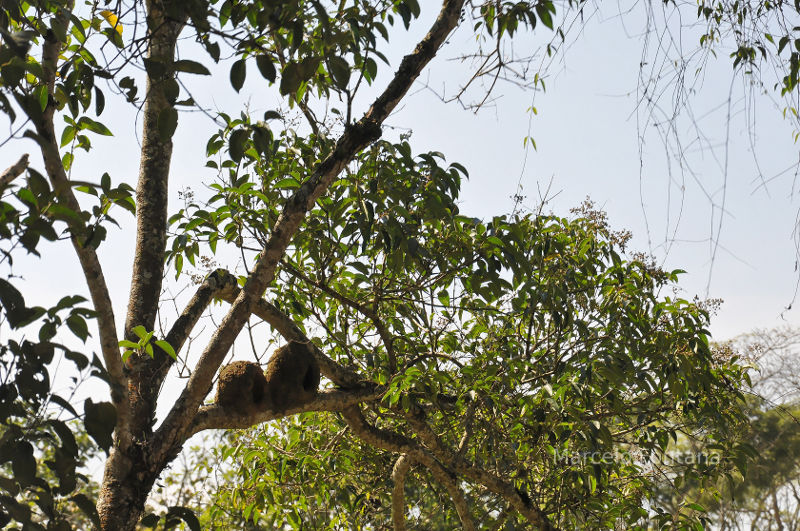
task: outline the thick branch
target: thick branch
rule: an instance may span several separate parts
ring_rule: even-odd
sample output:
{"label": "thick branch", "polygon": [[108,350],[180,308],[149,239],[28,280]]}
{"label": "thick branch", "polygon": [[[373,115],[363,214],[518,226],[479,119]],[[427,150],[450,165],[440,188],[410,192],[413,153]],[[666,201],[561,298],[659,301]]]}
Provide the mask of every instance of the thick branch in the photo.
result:
{"label": "thick branch", "polygon": [[394,531],[406,531],[405,518],[405,498],[404,494],[405,478],[410,466],[411,462],[406,454],[402,454],[398,458],[393,468],[392,475],[392,479],[394,483],[392,494],[392,519]]}
{"label": "thick branch", "polygon": [[[353,391],[343,394],[330,394],[322,403],[316,400],[291,413],[311,410],[322,411],[338,411],[357,402],[368,400],[382,396],[385,389],[364,380],[356,373],[338,364],[327,356],[309,340],[298,326],[286,315],[273,305],[262,299],[256,304],[253,313],[269,324],[290,341],[294,340],[308,344],[314,353],[323,374],[335,383]],[[178,353],[194,327],[212,300],[217,299],[233,302],[241,291],[234,276],[223,269],[217,269],[206,277],[168,333],[165,339]],[[203,429],[218,428],[244,428],[273,419],[278,417],[260,414],[253,416],[233,415],[216,406],[201,408],[194,423],[194,433]],[[159,357],[163,360],[156,373],[152,385],[159,387],[174,360],[162,353]],[[334,407],[336,399],[345,396],[344,406]]]}
{"label": "thick branch", "polygon": [[[102,268],[94,248],[90,246],[83,246],[81,240],[85,235],[87,228],[76,215],[69,223],[72,245],[77,255],[87,284],[94,309],[97,313],[97,318],[100,346],[106,369],[110,378],[111,398],[117,409],[117,432],[127,433],[130,422],[130,414],[127,405],[126,393],[127,383],[124,375],[112,304]],[[81,213],[81,208],[74,194],[62,162],[54,126],[55,102],[54,90],[58,60],[62,45],[50,31],[45,40],[42,53],[43,76],[48,92],[50,102],[40,116],[30,116],[37,130],[39,144],[42,154],[46,172],[60,201],[74,212]],[[73,2],[68,2],[57,16],[62,24],[67,24]]]}
{"label": "thick branch", "polygon": [[27,153],[22,155],[18,161],[4,171],[0,176],[0,190],[5,188],[15,179],[27,169],[29,156]]}
{"label": "thick branch", "polygon": [[147,75],[146,98],[143,113],[143,125],[139,175],[136,193],[136,211],[137,227],[133,269],[124,334],[131,340],[132,328],[139,325],[153,331],[161,291],[167,235],[168,182],[173,145],[171,138],[162,138],[159,126],[159,118],[163,121],[168,113],[175,112],[174,106],[166,94],[167,87],[174,82],[173,64],[178,36],[184,26],[183,21],[169,20],[162,11],[161,2],[147,1],[148,23],[151,29],[148,45],[148,60],[162,64],[164,73],[156,77]]}
{"label": "thick branch", "polygon": [[423,465],[429,469],[435,480],[445,486],[453,502],[460,519],[463,528],[468,531],[473,531],[475,527],[466,499],[457,484],[455,475],[427,451],[402,435],[372,426],[367,422],[358,406],[354,406],[343,411],[342,414],[349,426],[357,436],[372,446],[397,453],[407,454],[410,459]]}
{"label": "thick branch", "polygon": [[430,61],[451,31],[457,25],[464,0],[445,0],[439,16],[429,31],[412,53],[404,58],[394,78],[361,120],[346,129],[332,153],[318,165],[310,177],[287,202],[273,229],[272,234],[244,288],[234,301],[228,313],[211,339],[189,381],[159,430],[159,442],[155,449],[157,458],[162,459],[185,440],[195,413],[210,389],[217,370],[247,320],[250,312],[274,277],[275,271],[289,244],[306,215],[340,172],[360,151],[380,136],[382,123],[406,93],[422,70]]}
{"label": "thick branch", "polygon": [[378,400],[383,396],[384,390],[363,388],[349,391],[334,389],[320,391],[317,397],[312,401],[299,406],[293,407],[281,412],[275,412],[266,410],[251,414],[241,414],[216,405],[205,406],[200,409],[191,427],[190,436],[206,429],[245,429],[261,423],[305,412],[342,411],[359,403]]}

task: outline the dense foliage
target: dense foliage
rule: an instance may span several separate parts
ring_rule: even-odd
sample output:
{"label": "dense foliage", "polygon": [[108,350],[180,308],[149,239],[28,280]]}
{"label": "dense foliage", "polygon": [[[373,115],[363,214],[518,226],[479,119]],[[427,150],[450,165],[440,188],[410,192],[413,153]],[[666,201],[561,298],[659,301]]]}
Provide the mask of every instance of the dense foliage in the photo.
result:
{"label": "dense foliage", "polygon": [[[343,363],[352,363],[377,382],[388,382],[388,393],[367,415],[379,427],[405,432],[404,423],[426,422],[445,455],[450,451],[510,479],[565,528],[629,526],[649,521],[682,526],[702,516],[692,498],[665,515],[649,497],[666,474],[674,482],[701,480],[712,489],[718,476],[729,475],[745,462],[749,449],[733,436],[741,416],[737,387],[744,373],[730,358],[715,359],[709,352],[705,311],[693,302],[658,296],[678,278],[640,260],[624,260],[619,253],[627,235],[609,232],[601,214],[584,207],[571,219],[549,216],[497,218],[486,224],[458,215],[447,191],[451,178],[431,179],[432,171],[403,171],[403,184],[385,189],[380,180],[360,191],[357,176],[331,188],[332,204],[352,206],[328,210],[324,201],[309,217],[314,235],[287,255],[284,290],[275,290],[274,298],[302,308],[315,329],[326,330],[321,348]],[[230,440],[225,451],[239,471],[214,500],[207,523],[223,530],[257,514],[270,525],[305,522],[376,525],[389,520],[392,460],[359,441],[340,419],[305,415],[291,422]],[[443,493],[424,489],[432,479],[422,471],[406,483],[419,525],[439,529],[458,518],[439,498]],[[478,487],[469,491],[479,522],[507,518],[506,505]],[[374,211],[381,228],[365,241],[360,212]],[[676,442],[699,442],[692,455],[679,455]],[[426,215],[425,210],[450,203],[450,211]],[[379,144],[373,149],[394,152],[397,146]],[[397,376],[391,378],[391,363],[397,363]]]}

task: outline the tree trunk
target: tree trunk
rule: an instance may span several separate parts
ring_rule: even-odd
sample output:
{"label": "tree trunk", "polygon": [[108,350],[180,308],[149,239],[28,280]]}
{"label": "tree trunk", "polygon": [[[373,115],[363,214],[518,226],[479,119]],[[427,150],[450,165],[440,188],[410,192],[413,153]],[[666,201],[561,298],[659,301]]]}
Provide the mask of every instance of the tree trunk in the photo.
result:
{"label": "tree trunk", "polygon": [[136,459],[125,455],[113,449],[106,463],[104,475],[97,506],[102,530],[126,531],[134,530],[144,510],[146,500],[150,491],[162,468],[151,464],[145,468],[145,460],[141,454]]}
{"label": "tree trunk", "polygon": [[[175,3],[167,15],[167,2],[152,0],[145,2],[148,18],[148,58],[165,65],[165,71],[156,75],[148,72],[143,115],[142,145],[136,207],[137,224],[133,271],[124,334],[127,339],[136,340],[132,328],[142,326],[149,331],[153,330],[161,292],[167,231],[168,182],[172,152],[172,140],[161,136],[158,125],[159,116],[166,111],[174,110],[174,102],[167,97],[166,86],[176,77],[172,66],[175,56],[177,39],[185,25],[186,13],[175,19]],[[131,420],[128,431],[115,430],[113,448],[106,464],[97,507],[103,530],[133,530],[142,514],[148,494],[168,459],[153,455],[153,427],[158,394],[167,371],[162,370],[165,354],[151,358],[143,353],[132,353],[124,369],[128,378],[127,395],[117,406],[118,412]]]}

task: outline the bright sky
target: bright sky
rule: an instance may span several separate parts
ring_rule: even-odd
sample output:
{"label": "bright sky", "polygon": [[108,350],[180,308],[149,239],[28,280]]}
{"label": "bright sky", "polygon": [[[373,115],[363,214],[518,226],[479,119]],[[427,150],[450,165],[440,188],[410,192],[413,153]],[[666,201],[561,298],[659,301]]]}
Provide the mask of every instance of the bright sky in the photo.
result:
{"label": "bright sky", "polygon": [[[607,211],[613,228],[633,230],[632,250],[650,251],[670,269],[681,268],[690,272],[682,277],[683,296],[720,297],[726,301],[711,327],[716,339],[724,339],[751,329],[799,322],[797,311],[783,311],[793,299],[797,277],[793,236],[798,207],[793,170],[763,185],[755,162],[768,180],[798,161],[791,127],[768,97],[745,98],[742,80],[734,77],[726,52],[708,63],[692,101],[697,126],[704,137],[702,143],[690,120],[678,120],[677,129],[691,173],[665,157],[665,143],[654,126],[636,129],[648,116],[638,107],[637,81],[642,53],[643,12],[626,15],[623,28],[615,5],[591,17],[582,33],[567,36],[573,46],[551,66],[546,93],[521,90],[507,84],[498,85],[495,103],[475,115],[455,103],[446,104],[421,82],[388,122],[387,138],[411,128],[414,151],[436,150],[467,167],[472,178],[464,184],[462,211],[483,218],[510,211],[520,184],[528,206],[538,205],[539,190],[550,188],[550,210],[564,215],[588,196]],[[76,162],[73,178],[98,181],[105,170],[115,179],[134,183],[138,169],[138,146],[133,142],[141,127],[134,109],[107,98],[107,109],[101,118],[115,133],[114,138],[91,138],[96,149]],[[201,113],[182,113],[177,131],[170,212],[179,209],[178,190],[187,185],[203,198],[203,184],[214,176],[205,166],[205,141],[216,128]],[[29,281],[29,304],[55,304],[66,281],[84,287],[74,254],[66,243],[40,260],[24,259],[14,265]],[[99,250],[113,294],[119,327],[124,318],[133,244],[130,217],[119,211],[122,231],[112,231]],[[430,69],[421,78],[430,88],[450,94],[469,77],[470,70],[452,58],[472,45],[469,31],[457,33]],[[187,76],[196,90],[194,99],[237,115],[242,97],[231,90],[226,70],[218,70],[213,79]],[[252,66],[243,92],[255,116],[281,104],[274,90],[265,92],[263,83]],[[0,153],[0,166],[6,168],[25,150],[34,154],[35,146],[28,140],[7,145]],[[412,49],[411,36],[392,40],[395,60]],[[551,36],[551,31],[539,27],[536,40],[522,39],[517,46],[518,53]],[[524,149],[523,138],[531,131],[539,150]],[[412,35],[415,39],[429,26],[431,11]],[[536,117],[526,111],[533,103],[539,111]],[[727,212],[720,225],[720,206],[724,203]],[[686,39],[687,50],[697,42],[694,36]],[[640,158],[639,133],[645,138]],[[372,91],[384,87],[384,76]],[[733,94],[730,109],[726,103],[729,93]],[[362,111],[372,98],[363,98]]]}

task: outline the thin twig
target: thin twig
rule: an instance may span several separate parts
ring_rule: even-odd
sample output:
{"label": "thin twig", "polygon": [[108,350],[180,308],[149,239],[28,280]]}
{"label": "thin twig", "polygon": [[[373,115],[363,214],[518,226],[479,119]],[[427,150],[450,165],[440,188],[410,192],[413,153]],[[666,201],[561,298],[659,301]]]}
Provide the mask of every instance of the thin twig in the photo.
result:
{"label": "thin twig", "polygon": [[22,155],[18,161],[4,171],[0,176],[0,190],[5,189],[9,184],[26,170],[29,163],[28,159],[30,157],[27,153]]}

